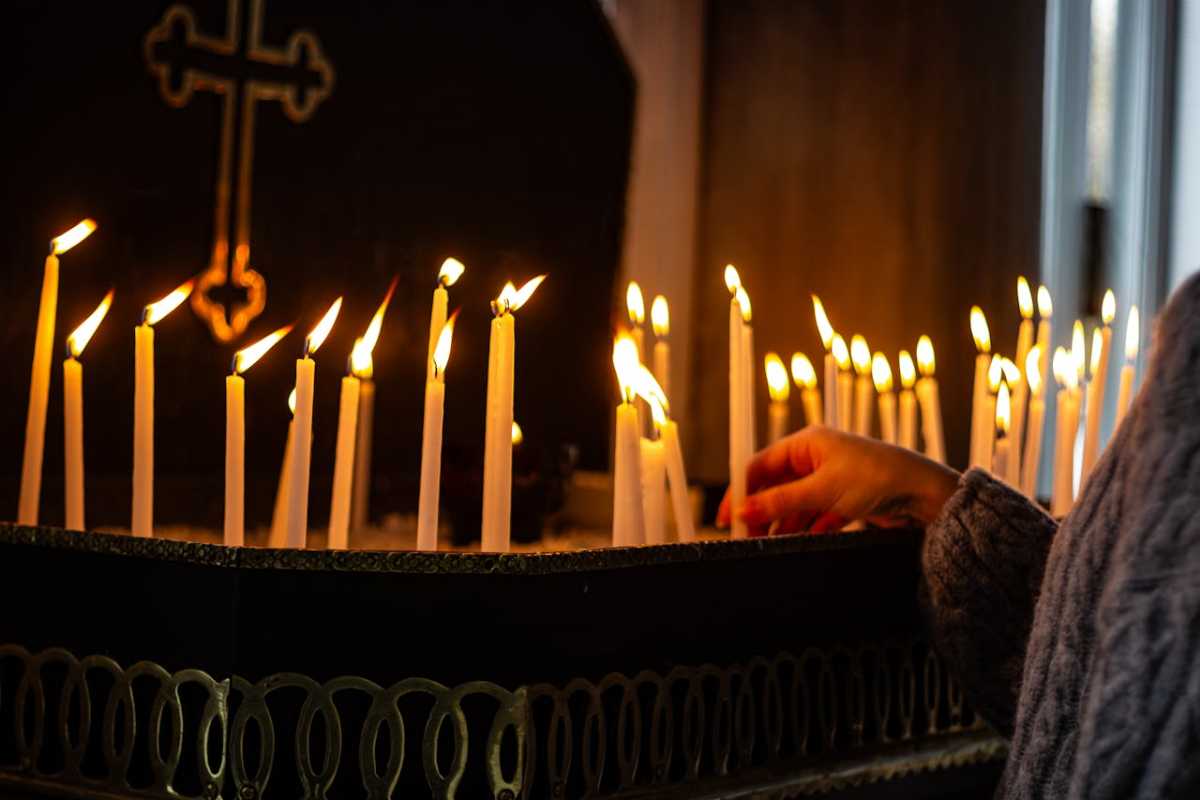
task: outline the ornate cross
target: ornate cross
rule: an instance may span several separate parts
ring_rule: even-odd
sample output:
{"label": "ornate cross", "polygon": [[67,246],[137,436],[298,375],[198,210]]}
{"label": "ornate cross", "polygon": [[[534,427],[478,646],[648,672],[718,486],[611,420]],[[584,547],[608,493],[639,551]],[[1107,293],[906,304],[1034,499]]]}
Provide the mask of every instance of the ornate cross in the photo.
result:
{"label": "ornate cross", "polygon": [[[144,50],[148,68],[158,80],[159,91],[170,107],[184,107],[197,90],[215,92],[223,99],[211,260],[192,295],[193,310],[208,324],[214,336],[221,342],[233,341],[266,306],[266,282],[250,265],[250,220],[255,108],[258,100],[279,100],[288,119],[299,124],[307,120],[331,91],[334,79],[333,67],[324,57],[317,36],[305,30],[293,31],[282,50],[261,43],[262,1],[227,0],[226,32],[222,38],[199,33],[192,9],[174,4],[145,36]],[[226,299],[232,294],[244,294],[244,300]],[[219,299],[212,295],[219,288],[224,296]]]}

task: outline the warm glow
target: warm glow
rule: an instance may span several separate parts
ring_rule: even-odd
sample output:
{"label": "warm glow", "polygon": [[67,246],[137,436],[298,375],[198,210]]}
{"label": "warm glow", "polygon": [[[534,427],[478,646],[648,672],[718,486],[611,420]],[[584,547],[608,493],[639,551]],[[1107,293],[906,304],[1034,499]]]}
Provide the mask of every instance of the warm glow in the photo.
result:
{"label": "warm glow", "polygon": [[1004,376],[1003,364],[1004,360],[1000,355],[993,355],[989,367],[987,375],[989,388],[992,393],[997,392]]}
{"label": "warm glow", "polygon": [[817,385],[817,376],[813,365],[806,355],[802,353],[794,353],[791,359],[791,372],[792,378],[798,388],[807,389],[815,389]]}
{"label": "warm glow", "polygon": [[512,424],[511,433],[511,437],[512,445],[516,446],[522,444],[524,440],[523,432],[519,424],[514,420]]}
{"label": "warm glow", "polygon": [[910,389],[914,386],[916,379],[916,369],[911,355],[905,350],[901,350],[898,357],[898,363],[902,387],[905,389]]}
{"label": "warm glow", "polygon": [[998,392],[996,404],[996,425],[999,432],[1003,434],[1007,434],[1009,430],[1011,417],[1009,390],[1007,384],[1001,384]]}
{"label": "warm glow", "polygon": [[55,255],[59,255],[69,250],[81,242],[93,233],[97,227],[94,220],[88,218],[83,220],[67,231],[54,238],[52,242],[52,248]]}
{"label": "warm glow", "polygon": [[1019,276],[1017,283],[1017,290],[1018,304],[1021,316],[1025,319],[1032,319],[1034,308],[1033,298],[1029,283],[1024,276]]}
{"label": "warm glow", "polygon": [[373,380],[373,359],[371,351],[366,348],[362,338],[356,338],[350,356],[350,371],[352,375],[362,380]]}
{"label": "warm glow", "polygon": [[1085,370],[1087,362],[1085,349],[1086,345],[1084,329],[1082,322],[1076,319],[1073,328],[1071,354],[1073,366],[1077,377],[1077,383],[1082,383],[1085,375]]}
{"label": "warm glow", "polygon": [[669,410],[669,403],[664,391],[651,371],[639,363],[634,377],[633,386],[635,393],[651,404],[657,403],[662,407],[664,414]]}
{"label": "warm glow", "polygon": [[864,337],[856,333],[851,340],[850,349],[851,361],[857,373],[864,376],[869,374],[871,369],[871,351]]}
{"label": "warm glow", "polygon": [[1091,356],[1089,367],[1089,375],[1093,378],[1095,378],[1100,369],[1100,362],[1102,353],[1103,337],[1101,329],[1097,328],[1093,332]]}
{"label": "warm glow", "polygon": [[1058,347],[1055,351],[1052,363],[1052,368],[1056,381],[1061,388],[1074,389],[1078,386],[1078,380],[1072,357],[1064,347]]}
{"label": "warm glow", "polygon": [[741,286],[740,276],[736,268],[731,264],[727,264],[724,269],[724,280],[727,288],[731,295],[736,293],[737,288]]}
{"label": "warm glow", "polygon": [[781,358],[777,353],[769,352],[765,357],[764,361],[766,377],[770,399],[779,402],[787,401],[790,394],[790,383],[787,370]]}
{"label": "warm glow", "polygon": [[456,310],[444,324],[438,336],[432,357],[435,377],[443,374],[446,368],[450,354],[454,327],[458,311]]}
{"label": "warm glow", "polygon": [[744,322],[749,323],[752,321],[752,315],[751,302],[747,293],[743,287],[739,285],[736,289],[735,297],[741,311]]}
{"label": "warm glow", "polygon": [[97,307],[67,338],[67,348],[72,358],[78,358],[92,337],[111,306],[115,291],[111,288]]}
{"label": "warm glow", "polygon": [[306,337],[304,352],[305,356],[315,354],[330,332],[336,320],[343,302],[343,297],[338,297],[319,322]]}
{"label": "warm glow", "polygon": [[882,353],[875,353],[872,360],[872,372],[874,384],[877,392],[881,393],[890,392],[893,387],[893,380],[891,368],[886,356]]}
{"label": "warm glow", "polygon": [[656,398],[652,396],[646,399],[651,411],[652,420],[655,426],[655,430],[661,432],[661,429],[666,425],[667,419],[667,414],[665,409],[661,402]]}
{"label": "warm glow", "polygon": [[1040,285],[1038,290],[1037,299],[1038,310],[1039,316],[1043,319],[1049,319],[1052,317],[1053,307],[1051,296],[1048,289],[1045,285]]}
{"label": "warm glow", "polygon": [[288,399],[288,406],[290,411],[294,415],[296,409],[297,397],[297,392],[295,388],[293,388],[290,393]]}
{"label": "warm glow", "polygon": [[1104,325],[1109,326],[1115,318],[1116,310],[1116,306],[1115,295],[1112,289],[1108,289],[1103,296],[1101,307],[1101,318]]}
{"label": "warm glow", "polygon": [[643,295],[639,285],[636,281],[630,281],[627,288],[626,297],[626,306],[630,321],[634,325],[643,325],[645,317],[645,308]]}
{"label": "warm glow", "polygon": [[916,357],[918,367],[922,376],[927,377],[932,377],[935,372],[935,355],[930,336],[923,335],[919,338],[916,350]]}
{"label": "warm glow", "polygon": [[457,259],[450,257],[443,262],[438,273],[438,282],[442,285],[446,287],[452,286],[465,273],[465,266]]}
{"label": "warm glow", "polygon": [[364,335],[355,340],[350,359],[350,367],[352,374],[361,379],[368,380],[373,377],[373,350],[377,343],[380,335],[383,319],[395,289],[397,280],[393,279],[382,302],[373,316]]}
{"label": "warm glow", "polygon": [[822,303],[818,297],[814,294],[812,299],[817,328],[823,344],[826,350],[830,350],[835,332],[827,316]]}
{"label": "warm glow", "polygon": [[189,280],[161,299],[146,306],[143,313],[143,323],[152,326],[164,318],[188,298],[194,287],[194,280]]}
{"label": "warm glow", "polygon": [[524,284],[518,291],[511,282],[506,283],[496,302],[498,313],[509,313],[517,310],[525,304],[547,276],[543,274],[535,277]]}
{"label": "warm glow", "polygon": [[1125,355],[1127,360],[1132,361],[1136,359],[1138,354],[1140,329],[1140,315],[1136,305],[1130,308],[1127,324],[1125,343]]}
{"label": "warm glow", "polygon": [[1004,357],[1001,362],[1001,366],[1003,375],[1003,380],[1011,387],[1015,387],[1020,381],[1022,376],[1020,368],[1010,359]]}
{"label": "warm glow", "polygon": [[613,353],[613,362],[620,388],[621,397],[623,402],[632,402],[636,394],[636,385],[640,364],[636,342],[628,335],[623,333],[618,336],[614,342]]}
{"label": "warm glow", "polygon": [[833,334],[832,351],[835,360],[838,366],[842,370],[849,370],[851,366],[850,354],[844,339],[841,334]]}
{"label": "warm glow", "polygon": [[1029,352],[1026,359],[1025,374],[1030,391],[1032,395],[1038,396],[1041,390],[1042,378],[1040,370],[1041,350],[1040,346],[1034,346]]}
{"label": "warm glow", "polygon": [[240,374],[246,371],[272,348],[280,340],[292,330],[293,325],[287,325],[269,334],[253,344],[236,352],[233,361],[233,374]]}
{"label": "warm glow", "polygon": [[651,307],[651,317],[652,327],[656,337],[662,338],[668,336],[670,324],[668,303],[665,297],[661,295],[657,295],[653,300]]}
{"label": "warm glow", "polygon": [[990,334],[986,319],[981,309],[977,306],[973,306],[970,311],[970,325],[973,337],[977,348],[979,352],[985,354],[990,352]]}

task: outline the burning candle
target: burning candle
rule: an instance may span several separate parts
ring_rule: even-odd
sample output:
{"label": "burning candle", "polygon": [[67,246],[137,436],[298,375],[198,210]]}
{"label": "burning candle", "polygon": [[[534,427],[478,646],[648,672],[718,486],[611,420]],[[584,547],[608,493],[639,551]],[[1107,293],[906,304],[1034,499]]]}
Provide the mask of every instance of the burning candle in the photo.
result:
{"label": "burning candle", "polygon": [[308,498],[310,475],[312,434],[314,410],[313,397],[315,378],[315,361],[312,357],[327,338],[339,314],[343,298],[338,297],[306,338],[301,358],[296,361],[296,403],[293,417],[294,425],[294,436],[289,481],[285,544],[287,548],[304,549],[307,544]]}
{"label": "burning candle", "polygon": [[854,382],[854,417],[853,432],[860,436],[869,437],[872,431],[872,383],[871,374],[872,358],[870,349],[864,336],[856,334],[851,339],[850,351],[851,359],[856,376]]}
{"label": "burning candle", "polygon": [[1044,426],[1044,403],[1040,370],[1043,359],[1039,345],[1035,345],[1027,355],[1025,375],[1029,390],[1028,419],[1026,427],[1027,434],[1023,452],[1020,482],[1020,489],[1029,498],[1036,501],[1037,480]]}
{"label": "burning candle", "polygon": [[50,254],[45,258],[43,281],[38,314],[32,365],[17,520],[21,525],[36,525],[38,519],[45,425],[50,386],[53,344],[57,305],[59,262],[58,257],[88,237],[97,227],[92,219],[85,219],[50,242]]}
{"label": "burning candle", "polygon": [[1073,390],[1074,400],[1074,409],[1076,416],[1071,445],[1073,474],[1072,481],[1072,499],[1079,489],[1082,462],[1083,438],[1078,429],[1083,406],[1083,390],[1087,366],[1085,346],[1086,340],[1083,324],[1080,320],[1076,320],[1073,326],[1071,349],[1068,354],[1076,375],[1076,382]]}
{"label": "burning candle", "polygon": [[640,442],[640,458],[643,516],[645,531],[645,544],[666,544],[666,472],[664,442],[661,437],[661,426],[665,420],[665,415],[656,403],[650,402],[651,412],[656,430],[656,438],[642,438]]}
{"label": "burning candle", "polygon": [[882,440],[890,444],[897,444],[897,418],[896,399],[893,389],[893,381],[891,369],[887,359],[882,353],[876,352],[872,360],[872,371],[874,386],[878,396],[881,436]]}
{"label": "burning candle", "polygon": [[1129,409],[1132,401],[1139,342],[1139,332],[1140,318],[1137,306],[1132,306],[1128,315],[1125,343],[1125,361],[1121,372],[1114,427],[1114,432],[1120,425]]}
{"label": "burning candle", "polygon": [[485,431],[485,457],[483,483],[482,524],[482,551],[508,552],[510,543],[512,467],[512,450],[511,431],[513,419],[515,332],[514,312],[525,304],[546,276],[540,275],[526,282],[519,291],[510,281],[492,304],[494,316],[491,329]]}
{"label": "burning candle", "polygon": [[852,407],[853,377],[851,369],[851,356],[842,335],[834,333],[833,338],[832,351],[838,369],[836,385],[837,387],[838,429],[850,433],[852,425]]}
{"label": "burning candle", "polygon": [[78,359],[111,306],[114,293],[111,288],[96,309],[67,338],[67,355],[63,363],[64,387],[64,450],[65,484],[65,527],[71,530],[85,530],[85,515],[84,474],[82,365]]}
{"label": "burning candle", "polygon": [[224,534],[224,545],[229,546],[242,546],[244,542],[245,410],[245,382],[242,374],[267,353],[276,343],[290,332],[292,325],[277,330],[250,346],[238,351],[233,357],[231,373],[226,379],[226,423]]}
{"label": "burning candle", "polygon": [[433,296],[427,350],[427,373],[432,373],[432,357],[437,338],[447,319],[448,301],[448,288],[456,283],[465,271],[465,266],[458,260],[454,258],[447,258],[440,267]]}
{"label": "burning candle", "polygon": [[667,395],[670,396],[670,361],[669,332],[670,324],[668,303],[665,297],[657,294],[652,303],[650,312],[652,326],[655,336],[655,344],[653,354],[653,372],[658,383]]}
{"label": "burning candle", "polygon": [[921,335],[916,349],[917,365],[922,377],[916,383],[916,395],[921,407],[922,427],[925,444],[925,454],[930,458],[940,463],[945,463],[945,447],[938,385],[935,376],[935,355],[931,340],[927,335]]}
{"label": "burning candle", "polygon": [[769,352],[765,357],[764,363],[770,401],[768,420],[768,442],[774,442],[782,438],[787,434],[790,422],[789,403],[790,389],[788,372],[781,358],[775,352]]}
{"label": "burning candle", "polygon": [[290,479],[294,449],[294,433],[295,427],[294,416],[296,408],[296,391],[294,387],[288,396],[288,405],[290,414],[283,458],[281,466],[268,542],[270,547],[281,548],[286,545],[287,525],[287,516],[289,504]]}
{"label": "burning candle", "polygon": [[512,427],[512,433],[511,438],[514,448],[521,445],[524,440],[523,431],[518,423],[514,420]]}
{"label": "burning candle", "polygon": [[1087,412],[1082,470],[1083,479],[1086,480],[1097,460],[1100,448],[1100,426],[1103,416],[1112,333],[1111,325],[1116,313],[1115,296],[1111,288],[1104,293],[1101,309],[1102,326],[1094,333],[1090,371],[1090,378],[1087,390]]}
{"label": "burning candle", "polygon": [[[1015,488],[1020,486],[1020,443],[1013,433],[1016,415],[1024,413],[1025,399],[1024,395],[1013,388],[1024,385],[1022,373],[1016,363],[1006,357],[1001,359],[1002,380],[1008,387],[1009,410],[1005,413],[1008,420],[1005,427],[1005,435],[1008,439],[1010,452],[1004,463],[1005,473],[994,473]],[[995,469],[996,458],[993,452],[993,472]],[[997,415],[1000,400],[997,394]]]}
{"label": "burning candle", "polygon": [[[729,433],[730,485],[731,500],[734,509],[741,509],[746,497],[746,467],[754,446],[749,437],[752,421],[747,384],[752,383],[751,368],[752,361],[747,360],[747,341],[745,329],[750,318],[749,298],[742,286],[736,268],[732,265],[726,265],[724,275],[726,286],[731,295],[729,323]],[[745,538],[748,534],[747,525],[734,513],[732,523],[731,534],[733,538]]]}
{"label": "burning candle", "polygon": [[[417,549],[429,551],[438,550],[438,524],[440,497],[441,453],[442,449],[445,388],[445,372],[451,349],[454,324],[457,312],[448,319],[439,335],[432,358],[433,370],[426,383],[418,512]],[[512,444],[518,443],[519,428],[514,420],[511,430]]]}
{"label": "burning candle", "polygon": [[133,535],[141,537],[153,536],[154,380],[154,326],[190,296],[195,281],[189,280],[158,301],[144,307],[141,323],[135,329],[135,384],[132,521],[131,526]]}
{"label": "burning candle", "polygon": [[[688,488],[677,422],[669,417],[665,417],[660,430],[660,437],[663,445],[665,465],[676,532],[678,541],[686,542],[695,541],[696,535],[688,495]],[[661,404],[658,404],[659,409],[666,413]]]}
{"label": "burning candle", "polygon": [[913,451],[917,451],[916,420],[916,399],[913,389],[916,382],[916,367],[910,354],[905,350],[900,350],[898,361],[902,389],[899,394],[899,409],[898,444],[902,447]]}
{"label": "burning candle", "polygon": [[838,365],[832,349],[835,332],[826,314],[820,299],[814,294],[812,298],[815,319],[819,334],[826,352],[823,364],[823,386],[824,398],[823,409],[824,425],[834,429],[841,429],[839,410],[837,404],[837,391]]}
{"label": "burning candle", "polygon": [[[353,373],[360,381],[352,485],[350,524],[352,530],[359,530],[365,527],[369,514],[375,387],[373,379],[373,349],[380,333],[383,319],[397,282],[394,277],[363,338],[355,342],[351,355],[351,366]],[[443,280],[453,283],[462,272],[463,266],[454,259],[447,259],[439,275],[438,288],[445,294]],[[435,298],[435,307],[439,304]]]}
{"label": "burning candle", "polygon": [[969,466],[990,466],[990,452],[984,453],[985,443],[991,440],[992,416],[987,409],[989,386],[988,375],[991,363],[990,348],[990,333],[984,314],[978,306],[973,306],[970,312],[970,326],[978,353],[976,360],[972,405]]}
{"label": "burning candle", "polygon": [[1070,357],[1062,347],[1055,350],[1052,367],[1059,389],[1056,398],[1057,416],[1051,513],[1056,517],[1064,516],[1070,509],[1073,503],[1072,487],[1074,455],[1073,451],[1077,430],[1078,411],[1076,402],[1077,372]]}
{"label": "burning candle", "polygon": [[[1014,456],[1011,460],[1010,473],[1014,476],[1010,483],[1014,486],[1019,486],[1019,468],[1021,460],[1020,456],[1025,426],[1025,419],[1028,395],[1028,386],[1025,380],[1010,384],[1011,400],[1011,422],[1008,434]],[[1034,311],[1033,296],[1028,282],[1023,276],[1018,278],[1017,287],[1018,306],[1021,318],[1018,330],[1015,364],[1019,371],[1025,368],[1028,353],[1033,345],[1034,333],[1033,315]]]}
{"label": "burning candle", "polygon": [[626,297],[626,307],[632,336],[637,346],[639,362],[644,360],[645,350],[644,331],[645,307],[643,295],[639,285],[636,281],[630,281],[627,286]]}
{"label": "burning candle", "polygon": [[980,433],[979,451],[978,455],[985,469],[991,469],[995,430],[994,422],[996,401],[996,396],[1003,377],[1003,359],[998,355],[993,355],[989,363],[989,367],[986,376],[986,390],[981,405],[981,416],[988,424],[984,426]]}
{"label": "burning candle", "polygon": [[613,546],[633,546],[645,542],[644,511],[642,500],[640,432],[637,413],[633,402],[637,395],[636,388],[639,366],[636,343],[630,336],[620,335],[614,344],[613,361],[620,388],[620,401],[616,411],[615,447],[613,481]]}
{"label": "burning candle", "polygon": [[816,389],[817,383],[817,377],[813,365],[806,355],[802,353],[794,353],[791,360],[791,371],[793,382],[801,391],[801,397],[807,425],[822,425],[822,409],[821,398]]}
{"label": "burning candle", "polygon": [[1002,382],[998,390],[995,406],[995,423],[994,445],[991,468],[994,475],[1004,480],[1010,473],[1009,462],[1015,460],[1008,434],[1010,426],[1010,397],[1007,383]]}
{"label": "burning candle", "polygon": [[1043,388],[1047,386],[1052,378],[1051,367],[1051,359],[1052,355],[1051,346],[1053,305],[1051,296],[1046,286],[1040,284],[1037,294],[1037,307],[1039,318],[1037,329],[1036,344],[1040,351],[1040,360],[1039,364],[1040,382]]}

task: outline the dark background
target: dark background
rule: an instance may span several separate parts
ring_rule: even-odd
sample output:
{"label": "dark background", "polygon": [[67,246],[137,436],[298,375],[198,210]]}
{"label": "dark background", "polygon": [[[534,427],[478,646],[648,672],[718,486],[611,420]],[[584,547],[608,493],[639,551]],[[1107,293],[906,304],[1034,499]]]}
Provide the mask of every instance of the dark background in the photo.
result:
{"label": "dark background", "polygon": [[[337,73],[332,93],[304,125],[288,121],[277,102],[258,103],[253,181],[252,265],[267,278],[268,308],[236,345],[244,345],[287,321],[307,331],[337,294],[346,294],[344,312],[318,357],[311,522],[323,527],[328,502],[339,383],[353,339],[361,334],[393,275],[400,283],[375,353],[377,392],[375,435],[376,512],[414,509],[430,294],[441,259],[455,254],[469,270],[451,292],[451,307],[463,307],[448,373],[445,470],[470,470],[481,460],[490,301],[504,284],[547,272],[549,278],[518,317],[515,413],[531,446],[548,450],[577,443],[584,467],[607,466],[611,329],[610,317],[629,159],[633,82],[601,11],[589,2],[326,3],[315,0],[266,0],[262,40],[277,47],[299,26],[313,30]],[[116,303],[84,355],[88,526],[128,525],[133,383],[132,329],[143,306],[203,269],[209,260],[221,100],[201,91],[182,110],[166,106],[143,60],[142,39],[169,4],[143,0],[110,4],[23,1],[6,5],[0,57],[5,135],[0,211],[6,234],[0,241],[1,381],[7,399],[0,415],[0,518],[15,512],[37,306],[47,240],[87,215],[101,225],[94,237],[63,257],[44,463],[41,520],[62,522],[62,342],[112,285]],[[156,523],[221,523],[225,376],[234,346],[220,346],[186,305],[156,326]],[[303,332],[291,335],[247,374],[247,524],[268,521],[289,417],[285,405]],[[217,36],[225,31],[226,5],[218,0],[189,0],[201,32]]]}

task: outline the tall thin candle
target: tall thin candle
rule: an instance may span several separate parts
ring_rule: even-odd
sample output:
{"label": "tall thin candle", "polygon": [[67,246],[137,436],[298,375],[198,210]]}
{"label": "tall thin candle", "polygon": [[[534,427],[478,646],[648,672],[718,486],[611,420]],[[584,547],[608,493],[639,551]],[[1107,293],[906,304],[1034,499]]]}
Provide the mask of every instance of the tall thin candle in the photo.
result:
{"label": "tall thin candle", "polygon": [[448,288],[454,285],[465,272],[465,267],[462,262],[452,257],[444,260],[439,270],[435,287],[433,294],[427,348],[427,376],[432,373],[432,358],[437,339],[447,319],[448,305]]}
{"label": "tall thin candle", "polygon": [[911,355],[905,350],[900,350],[898,361],[901,383],[901,390],[899,394],[899,405],[898,444],[902,447],[913,451],[917,450],[916,417],[916,397],[913,390],[916,380],[916,368]]}
{"label": "tall thin candle", "polygon": [[938,385],[935,376],[935,355],[931,340],[927,335],[921,335],[916,350],[917,364],[922,378],[916,382],[916,395],[921,407],[922,427],[925,444],[925,454],[930,458],[940,463],[945,463],[945,446]]}
{"label": "tall thin candle", "polygon": [[850,354],[845,341],[841,335],[834,333],[832,351],[837,366],[836,385],[838,429],[844,432],[851,432],[853,419],[852,408],[853,382],[852,365]]}
{"label": "tall thin candle", "polygon": [[994,475],[1005,480],[1010,473],[1009,463],[1016,459],[1009,436],[1011,410],[1010,405],[1010,395],[1007,383],[1002,382],[997,392],[994,423],[996,428],[991,468]]}
{"label": "tall thin candle", "polygon": [[823,363],[822,384],[824,400],[823,407],[823,424],[832,429],[841,429],[839,415],[837,391],[838,365],[832,350],[835,332],[818,297],[814,294],[812,298],[815,319],[819,334],[826,352]]}
{"label": "tall thin candle", "polygon": [[1035,345],[1027,355],[1025,376],[1029,390],[1028,419],[1026,427],[1026,439],[1022,455],[1020,486],[1021,491],[1032,500],[1036,500],[1037,482],[1044,428],[1044,386],[1040,372],[1042,360],[1040,345]]}
{"label": "tall thin candle", "polygon": [[84,458],[83,435],[83,368],[79,358],[111,306],[114,293],[111,289],[88,318],[67,337],[67,355],[63,363],[64,385],[64,448],[65,486],[65,527],[70,530],[85,530]]}
{"label": "tall thin candle", "polygon": [[[451,349],[454,324],[457,312],[447,320],[439,334],[432,358],[433,364],[432,375],[426,381],[418,510],[417,549],[431,551],[438,549],[438,528],[445,391],[445,372]],[[514,421],[512,430],[519,431]]]}
{"label": "tall thin candle", "polygon": [[789,407],[790,389],[789,378],[787,370],[778,354],[769,351],[764,360],[764,365],[770,401],[768,419],[768,444],[777,441],[787,434],[790,424],[790,411]]}
{"label": "tall thin candle", "polygon": [[1073,503],[1073,481],[1074,444],[1077,430],[1077,406],[1075,398],[1078,378],[1070,357],[1064,349],[1060,347],[1055,350],[1052,368],[1059,388],[1056,398],[1057,407],[1053,483],[1051,503],[1051,513],[1056,517],[1064,516],[1070,509]]}
{"label": "tall thin candle", "polygon": [[1095,332],[1092,353],[1090,377],[1087,396],[1087,413],[1082,471],[1084,481],[1094,466],[1100,451],[1100,429],[1104,411],[1108,369],[1110,357],[1112,334],[1112,323],[1115,317],[1116,305],[1114,292],[1110,289],[1104,294],[1101,307],[1101,315],[1102,327]]}
{"label": "tall thin candle", "polygon": [[277,488],[268,545],[273,548],[281,548],[285,546],[287,533],[287,516],[290,503],[289,495],[291,484],[291,477],[295,432],[296,391],[294,387],[288,396],[289,418],[284,451]]}
{"label": "tall thin candle", "polygon": [[637,395],[636,388],[638,363],[636,342],[630,337],[622,335],[617,338],[613,350],[613,361],[619,383],[621,400],[616,411],[616,427],[613,478],[613,546],[631,546],[645,543],[644,509],[642,499],[640,434],[637,414],[633,402]]}
{"label": "tall thin candle", "polygon": [[801,397],[807,425],[822,425],[822,408],[821,397],[817,391],[817,376],[813,365],[806,355],[802,353],[794,353],[791,359],[791,375],[796,387],[801,390]]}
{"label": "tall thin candle", "polygon": [[856,334],[851,338],[850,349],[851,359],[855,374],[854,383],[854,417],[853,432],[859,436],[870,437],[872,432],[872,396],[874,392],[872,384],[872,355],[866,340],[863,336]]}
{"label": "tall thin candle", "polygon": [[891,369],[887,359],[882,353],[876,352],[872,360],[872,371],[874,386],[878,396],[881,436],[882,440],[890,444],[897,444],[897,420],[896,397],[893,391],[893,381]]}
{"label": "tall thin candle", "polygon": [[994,422],[997,394],[1003,378],[1003,359],[998,355],[993,355],[990,361],[988,370],[986,374],[986,390],[981,403],[981,418],[987,422],[980,430],[980,440],[978,444],[978,456],[982,461],[981,466],[988,470],[992,469],[992,460],[995,432],[995,426]]}
{"label": "tall thin candle", "polygon": [[[1013,486],[1019,486],[1019,472],[1029,388],[1026,380],[1018,380],[1015,384],[1010,384],[1011,396],[1011,422],[1008,435],[1014,455],[1008,472],[1013,476],[1010,482]],[[1021,317],[1018,332],[1015,361],[1015,365],[1021,370],[1025,369],[1027,355],[1034,343],[1034,326],[1033,322],[1034,304],[1032,292],[1028,282],[1022,275],[1017,282],[1018,309]]]}
{"label": "tall thin candle", "polygon": [[1053,305],[1051,295],[1045,285],[1040,285],[1037,294],[1037,307],[1039,318],[1037,328],[1036,345],[1040,351],[1039,371],[1041,386],[1045,395],[1045,387],[1049,386],[1053,376],[1051,370],[1052,346],[1051,342]]}
{"label": "tall thin candle", "polygon": [[1140,316],[1137,306],[1131,306],[1128,316],[1125,343],[1125,362],[1121,371],[1119,388],[1114,426],[1114,435],[1127,413],[1132,402],[1136,367],[1136,360],[1138,355]]}
{"label": "tall thin candle", "polygon": [[990,350],[991,346],[989,329],[984,314],[978,306],[973,306],[970,312],[970,327],[978,352],[976,356],[972,401],[969,467],[977,466],[990,467],[990,452],[984,454],[985,443],[991,439],[990,430],[994,427],[991,420],[991,414],[986,411],[989,388],[988,373],[991,362]]}
{"label": "tall thin candle", "polygon": [[[1008,387],[1007,392],[1010,407],[1005,411],[1006,420],[1004,430],[1005,436],[1008,440],[1009,454],[1004,460],[1005,472],[996,472],[997,459],[993,450],[993,473],[1017,489],[1020,485],[1021,451],[1014,430],[1016,416],[1025,414],[1026,394],[1018,391],[1013,387],[1023,387],[1025,383],[1021,370],[1012,360],[1004,357],[1001,361],[1004,384]],[[998,421],[1000,397],[997,393],[996,403],[997,407],[996,415]],[[997,438],[999,434],[999,425],[997,421]]]}
{"label": "tall thin candle", "polygon": [[[746,344],[744,332],[746,310],[741,303],[744,293],[736,267],[727,264],[724,273],[725,284],[731,296],[729,315],[729,463],[731,500],[734,509],[741,509],[746,497],[746,480],[745,471],[752,448],[748,440],[749,428],[749,396],[746,391],[746,383],[752,380],[750,365],[746,361]],[[734,513],[730,534],[734,538],[745,538],[748,534],[748,528],[738,515]]]}
{"label": "tall thin candle", "polygon": [[[365,526],[369,515],[375,388],[373,377],[373,350],[381,329],[384,316],[397,282],[394,277],[363,338],[356,341],[351,354],[351,370],[360,383],[356,430],[350,511],[350,530],[359,530]],[[445,295],[442,275],[439,275],[439,286]],[[461,267],[456,261],[448,258],[447,263],[451,262]],[[447,271],[447,264],[443,263],[443,272]]]}
{"label": "tall thin candle", "polygon": [[669,305],[665,297],[658,294],[652,301],[650,313],[652,326],[655,336],[655,343],[653,353],[653,373],[658,383],[666,394],[670,396],[670,347],[669,343],[670,321]]}

